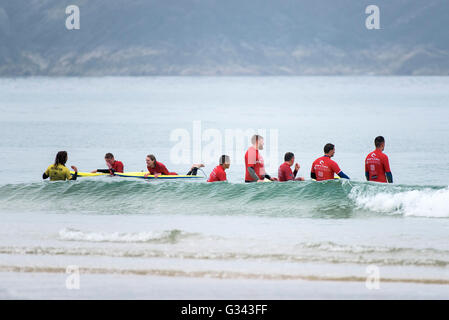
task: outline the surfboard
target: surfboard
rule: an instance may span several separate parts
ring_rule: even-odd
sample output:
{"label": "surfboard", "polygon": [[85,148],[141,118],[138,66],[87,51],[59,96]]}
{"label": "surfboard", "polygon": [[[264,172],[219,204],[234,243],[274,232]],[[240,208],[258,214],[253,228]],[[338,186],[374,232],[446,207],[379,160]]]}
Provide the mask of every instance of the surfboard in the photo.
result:
{"label": "surfboard", "polygon": [[[78,177],[92,177],[108,175],[110,174],[104,173],[98,173],[82,172],[78,172]],[[76,173],[74,171],[70,171],[70,172],[72,175]]]}
{"label": "surfboard", "polygon": [[[334,176],[334,179],[332,180],[339,180],[342,179],[338,176]],[[310,179],[313,181],[318,181],[315,179]],[[329,181],[327,180],[322,180],[325,181]]]}
{"label": "surfboard", "polygon": [[[204,178],[203,176],[183,175],[161,175],[156,178],[153,176],[155,175],[150,175],[145,179],[186,179]],[[116,176],[123,177],[142,178],[146,178],[144,177],[147,172],[125,172],[123,173],[115,173]]]}
{"label": "surfboard", "polygon": [[[161,175],[156,178],[153,176],[155,175],[150,175],[146,178],[144,177],[147,172],[126,172],[122,173],[115,173],[115,176],[120,177],[137,178],[146,179],[199,179],[204,178],[203,176],[183,175]],[[106,176],[104,175],[109,176],[109,174],[107,173],[94,173],[82,172],[78,172],[78,177],[87,177]],[[71,171],[71,174],[74,174],[74,171]]]}

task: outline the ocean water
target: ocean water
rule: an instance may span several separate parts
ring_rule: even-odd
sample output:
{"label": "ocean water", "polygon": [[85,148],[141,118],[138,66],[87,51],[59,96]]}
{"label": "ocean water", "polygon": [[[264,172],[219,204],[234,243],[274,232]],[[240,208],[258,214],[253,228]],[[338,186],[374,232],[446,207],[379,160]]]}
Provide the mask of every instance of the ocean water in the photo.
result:
{"label": "ocean water", "polygon": [[[114,298],[136,298],[153,279],[183,279],[183,297],[233,298],[237,290],[251,296],[250,284],[239,288],[235,280],[253,281],[271,293],[270,298],[304,297],[351,298],[371,292],[367,283],[374,271],[381,281],[375,297],[412,298],[427,297],[447,299],[449,294],[449,161],[445,154],[449,147],[449,77],[252,77],[221,78],[189,77],[137,77],[133,78],[46,78],[0,79],[0,287],[0,298],[67,296],[65,277],[68,266],[77,266],[81,273],[81,290],[85,297],[100,297],[113,283],[101,277],[122,279],[129,289],[115,293]],[[194,180],[160,181],[112,177],[81,178],[73,182],[42,182],[42,174],[59,150],[68,150],[68,165],[76,165],[82,172],[104,167],[104,153],[111,152],[125,164],[125,171],[145,171],[145,156],[151,152],[170,169],[184,174],[195,161],[205,162],[204,173],[208,175],[218,160],[217,154],[231,154],[231,168],[227,171],[229,183],[207,184],[204,179]],[[243,154],[252,131],[259,131],[267,138],[264,154],[269,174],[276,176],[285,152],[294,152],[305,182],[244,184]],[[373,148],[373,138],[378,135],[384,135],[395,183],[391,185],[364,182],[364,158]],[[327,141],[336,144],[335,159],[351,181],[312,182],[309,177],[311,162],[322,154],[322,148]],[[176,282],[169,282],[171,290],[148,296],[154,298],[180,297]],[[208,291],[195,296],[195,283],[202,284],[209,279],[221,279]],[[283,283],[289,287],[296,281],[322,284],[315,290],[306,290],[304,285],[282,291]],[[37,282],[43,290],[30,292],[30,285]],[[57,279],[53,287],[44,286],[52,279]]]}

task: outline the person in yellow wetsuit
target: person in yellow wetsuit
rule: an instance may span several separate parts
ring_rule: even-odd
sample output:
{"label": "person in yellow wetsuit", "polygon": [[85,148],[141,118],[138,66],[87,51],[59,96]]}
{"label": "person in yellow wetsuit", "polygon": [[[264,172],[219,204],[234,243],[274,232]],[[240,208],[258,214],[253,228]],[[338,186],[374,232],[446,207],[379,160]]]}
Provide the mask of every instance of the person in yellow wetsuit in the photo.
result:
{"label": "person in yellow wetsuit", "polygon": [[65,166],[68,156],[66,151],[59,151],[56,156],[55,163],[49,166],[43,174],[43,179],[50,178],[50,181],[69,180],[76,180],[77,178],[78,170],[76,166],[70,166],[75,172],[74,176],[71,174],[69,169]]}

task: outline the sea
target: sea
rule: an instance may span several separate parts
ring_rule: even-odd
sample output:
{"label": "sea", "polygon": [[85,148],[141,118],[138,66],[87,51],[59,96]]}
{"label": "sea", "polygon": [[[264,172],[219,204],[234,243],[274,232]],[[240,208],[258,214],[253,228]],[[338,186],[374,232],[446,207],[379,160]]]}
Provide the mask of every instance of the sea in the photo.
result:
{"label": "sea", "polygon": [[[449,139],[449,77],[186,77],[59,77],[0,78],[0,299],[344,299],[449,299]],[[104,156],[109,151],[131,172],[146,171],[145,156],[152,153],[171,170],[185,175],[193,163],[204,163],[199,179],[152,180],[106,176],[79,178],[75,181],[49,182],[41,177],[60,150],[68,151],[68,167],[75,165],[81,173],[105,167]],[[255,132],[266,138],[262,154],[268,174],[275,177],[286,152],[293,152],[305,181],[245,183],[244,154]],[[384,135],[394,181],[393,185],[367,182],[364,173],[364,159],[374,148],[374,137]],[[322,154],[325,143],[334,143],[336,152],[334,160],[351,179],[317,182],[310,179],[311,163]],[[231,155],[231,165],[227,172],[228,182],[206,183],[207,177],[218,163],[220,154]]]}

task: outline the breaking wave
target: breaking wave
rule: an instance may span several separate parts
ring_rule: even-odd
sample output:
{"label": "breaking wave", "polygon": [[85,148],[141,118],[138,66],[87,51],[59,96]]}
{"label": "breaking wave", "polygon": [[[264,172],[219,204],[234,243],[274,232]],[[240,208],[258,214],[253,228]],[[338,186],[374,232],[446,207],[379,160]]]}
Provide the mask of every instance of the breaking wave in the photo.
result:
{"label": "breaking wave", "polygon": [[[364,182],[344,181],[271,183],[253,184],[214,183],[175,181],[162,181],[154,182],[123,179],[85,179],[74,182],[47,182],[23,184],[8,184],[0,186],[0,210],[15,211],[77,212],[88,214],[189,214],[222,215],[249,215],[322,218],[349,218],[359,215],[408,216],[449,218],[449,188],[440,186],[425,186],[391,185]],[[150,240],[154,235],[137,235]],[[133,238],[133,235],[116,235],[116,237]],[[77,233],[72,231],[71,236],[76,237]],[[100,235],[88,235],[95,238]]]}

